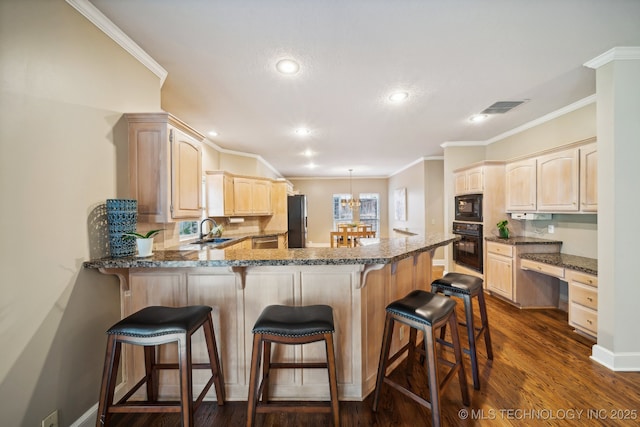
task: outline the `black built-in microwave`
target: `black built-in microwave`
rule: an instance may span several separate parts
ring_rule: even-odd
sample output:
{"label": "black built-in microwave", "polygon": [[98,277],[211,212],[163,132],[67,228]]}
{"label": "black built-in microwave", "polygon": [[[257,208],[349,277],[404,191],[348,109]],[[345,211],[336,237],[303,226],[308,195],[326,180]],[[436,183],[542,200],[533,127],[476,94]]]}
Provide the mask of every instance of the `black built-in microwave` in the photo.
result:
{"label": "black built-in microwave", "polygon": [[455,220],[460,221],[482,222],[483,218],[482,211],[482,202],[483,194],[470,194],[466,195],[455,196]]}

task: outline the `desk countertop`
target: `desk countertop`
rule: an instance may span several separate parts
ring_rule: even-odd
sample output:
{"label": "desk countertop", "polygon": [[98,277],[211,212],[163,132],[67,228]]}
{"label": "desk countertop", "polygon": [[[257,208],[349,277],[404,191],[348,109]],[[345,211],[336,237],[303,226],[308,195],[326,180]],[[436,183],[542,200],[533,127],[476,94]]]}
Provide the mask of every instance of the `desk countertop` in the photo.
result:
{"label": "desk countertop", "polygon": [[597,259],[560,253],[528,253],[519,255],[521,259],[526,259],[551,265],[578,271],[597,276]]}

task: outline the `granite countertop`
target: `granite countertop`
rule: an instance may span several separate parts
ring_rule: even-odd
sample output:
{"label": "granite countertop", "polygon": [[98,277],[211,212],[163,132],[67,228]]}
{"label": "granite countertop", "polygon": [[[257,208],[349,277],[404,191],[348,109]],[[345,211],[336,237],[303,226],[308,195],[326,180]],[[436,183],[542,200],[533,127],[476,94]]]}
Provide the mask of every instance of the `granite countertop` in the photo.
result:
{"label": "granite countertop", "polygon": [[487,236],[484,240],[488,241],[510,245],[516,245],[539,244],[562,244],[562,241],[552,240],[521,236],[514,236],[507,238],[502,238],[495,236]]}
{"label": "granite countertop", "polygon": [[551,265],[565,268],[597,276],[597,259],[560,253],[528,253],[519,255],[521,259],[526,259]]}
{"label": "granite countertop", "polygon": [[443,246],[461,238],[453,234],[429,233],[426,235],[412,236],[404,238],[381,238],[378,243],[350,248],[330,248],[326,247],[294,249],[224,249],[205,247],[201,245],[181,245],[176,249],[157,251],[150,257],[142,258],[135,257],[94,259],[83,263],[84,268],[160,268],[238,266],[321,265],[376,264],[389,264],[411,256]]}

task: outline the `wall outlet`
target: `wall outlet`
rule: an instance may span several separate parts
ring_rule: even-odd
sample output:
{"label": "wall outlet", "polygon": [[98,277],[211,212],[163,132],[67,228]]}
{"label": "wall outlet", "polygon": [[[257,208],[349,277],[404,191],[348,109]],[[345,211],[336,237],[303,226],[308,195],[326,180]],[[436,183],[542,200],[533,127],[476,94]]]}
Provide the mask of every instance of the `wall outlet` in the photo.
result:
{"label": "wall outlet", "polygon": [[553,234],[555,231],[555,226],[551,224],[549,224],[548,227],[548,232],[549,234]]}
{"label": "wall outlet", "polygon": [[43,427],[57,427],[59,426],[58,421],[58,411],[56,410],[50,414],[44,419],[42,420],[41,425]]}

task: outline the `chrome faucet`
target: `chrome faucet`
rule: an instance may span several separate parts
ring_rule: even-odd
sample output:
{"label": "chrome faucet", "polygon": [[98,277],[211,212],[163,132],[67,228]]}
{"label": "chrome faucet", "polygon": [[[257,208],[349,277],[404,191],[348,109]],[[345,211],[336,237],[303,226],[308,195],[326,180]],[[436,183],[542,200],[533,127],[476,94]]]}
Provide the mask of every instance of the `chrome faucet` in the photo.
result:
{"label": "chrome faucet", "polygon": [[211,231],[216,227],[218,226],[215,220],[211,218],[206,218],[202,220],[200,224],[200,238],[201,240],[204,239],[205,235],[203,232],[203,226],[205,222],[210,222],[212,223],[212,227],[210,231]]}

